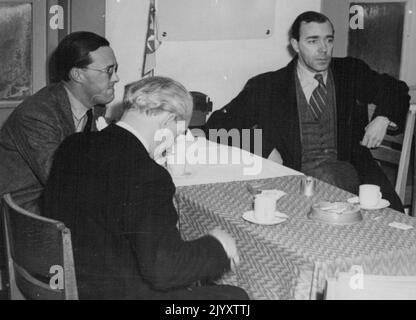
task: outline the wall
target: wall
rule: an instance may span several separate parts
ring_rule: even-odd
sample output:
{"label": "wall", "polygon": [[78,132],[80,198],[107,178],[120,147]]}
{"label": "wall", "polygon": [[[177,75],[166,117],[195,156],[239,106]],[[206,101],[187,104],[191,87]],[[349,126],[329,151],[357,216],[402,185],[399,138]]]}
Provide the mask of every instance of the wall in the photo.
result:
{"label": "wall", "polygon": [[[307,10],[320,11],[321,0],[276,0],[275,34],[267,39],[222,41],[199,41],[163,42],[157,52],[157,65],[155,75],[165,75],[176,79],[183,83],[190,91],[200,91],[209,95],[214,103],[213,110],[218,109],[231,100],[239,92],[250,77],[263,72],[277,69],[286,65],[291,58],[287,49],[289,27],[298,14]],[[110,41],[120,64],[119,75],[122,80],[117,86],[115,104],[121,102],[124,85],[140,78],[146,30],[148,4],[148,0],[106,0],[106,36]]]}
{"label": "wall", "polygon": [[71,0],[71,31],[91,31],[104,36],[105,32],[105,2],[101,0]]}

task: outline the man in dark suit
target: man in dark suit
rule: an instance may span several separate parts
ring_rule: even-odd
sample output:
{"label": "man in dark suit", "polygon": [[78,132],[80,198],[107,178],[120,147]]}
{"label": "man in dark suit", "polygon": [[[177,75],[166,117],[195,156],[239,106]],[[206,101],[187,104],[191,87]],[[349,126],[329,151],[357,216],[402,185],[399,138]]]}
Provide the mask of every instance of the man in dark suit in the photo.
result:
{"label": "man in dark suit", "polygon": [[[172,132],[173,137],[181,133],[178,128],[186,128],[191,117],[193,105],[191,96],[182,85],[170,79],[161,77],[150,77],[126,86],[124,101],[124,113],[120,121],[98,132],[76,134],[66,139],[58,150],[42,199],[42,214],[61,221],[71,229],[76,273],[80,299],[246,299],[247,295],[243,290],[230,286],[195,286],[196,282],[203,283],[211,282],[238,265],[239,259],[234,240],[226,233],[216,228],[207,235],[192,241],[183,241],[177,228],[178,216],[173,203],[175,188],[169,172],[155,161],[162,152],[160,146],[165,143],[162,132]],[[184,121],[185,125],[178,125],[178,121]]]}
{"label": "man in dark suit", "polygon": [[[379,74],[369,68],[363,61],[352,58],[332,58],[334,32],[333,25],[326,16],[316,12],[305,12],[296,19],[291,28],[291,45],[297,56],[285,67],[279,70],[262,74],[249,80],[241,93],[227,105],[220,110],[214,112],[207,123],[208,129],[262,129],[262,154],[266,158],[277,150],[281,157],[284,165],[318,178],[354,193],[358,193],[358,185],[365,183],[380,185],[384,198],[390,201],[392,208],[403,211],[403,206],[388,179],[372,157],[369,149],[379,146],[385,135],[389,124],[395,125],[398,133],[403,129],[410,99],[407,85],[385,74]],[[377,106],[372,121],[368,123],[368,103],[373,103]]]}
{"label": "man in dark suit", "polygon": [[4,124],[0,133],[0,195],[11,193],[16,202],[21,206],[33,212],[37,212],[37,202],[49,173],[54,152],[65,137],[80,131],[96,130],[96,119],[105,113],[104,105],[114,100],[114,84],[120,80],[116,75],[117,67],[117,62],[108,41],[102,37],[90,32],[76,32],[69,35],[61,41],[55,53],[56,71],[59,82],[46,87],[24,101],[17,107]]}

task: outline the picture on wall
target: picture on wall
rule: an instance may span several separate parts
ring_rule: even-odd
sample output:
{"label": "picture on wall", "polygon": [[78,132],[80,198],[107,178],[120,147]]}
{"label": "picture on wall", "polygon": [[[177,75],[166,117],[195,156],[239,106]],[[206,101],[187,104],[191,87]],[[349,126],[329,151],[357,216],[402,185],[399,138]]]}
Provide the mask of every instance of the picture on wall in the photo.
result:
{"label": "picture on wall", "polygon": [[0,98],[0,102],[4,102],[19,101],[32,94],[32,88],[33,84],[32,75],[32,40],[33,36],[32,21],[32,3],[0,1],[0,6]]}

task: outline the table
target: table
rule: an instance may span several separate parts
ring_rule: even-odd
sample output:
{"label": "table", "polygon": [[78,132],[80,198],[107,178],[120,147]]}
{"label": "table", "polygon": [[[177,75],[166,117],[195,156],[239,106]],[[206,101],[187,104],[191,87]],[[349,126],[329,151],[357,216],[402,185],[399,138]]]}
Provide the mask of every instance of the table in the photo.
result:
{"label": "table", "polygon": [[[352,267],[361,269],[368,274],[397,275],[416,275],[416,219],[401,214],[388,208],[376,211],[363,211],[363,221],[358,224],[347,226],[333,226],[308,219],[307,214],[312,203],[323,200],[336,201],[344,201],[352,195],[347,192],[320,181],[316,181],[315,194],[309,198],[299,194],[302,176],[285,176],[258,180],[228,182],[178,187],[176,197],[178,211],[180,218],[179,228],[184,238],[189,240],[199,237],[215,227],[220,227],[230,233],[236,240],[239,249],[241,263],[236,273],[230,273],[221,279],[221,283],[237,285],[245,289],[252,299],[317,299],[322,296],[327,276],[332,277],[338,272],[349,272]],[[263,226],[250,223],[242,219],[242,213],[252,209],[253,196],[247,190],[248,183],[253,184],[263,183],[267,188],[275,188],[284,191],[288,194],[277,202],[277,209],[290,217],[286,222],[273,226]],[[392,228],[387,225],[394,221],[413,225],[413,229],[406,231]]]}
{"label": "table", "polygon": [[243,181],[270,178],[291,175],[303,175],[302,173],[269,160],[253,154],[239,148],[215,143],[204,138],[199,137],[197,141],[193,143],[193,149],[187,153],[187,160],[186,169],[189,174],[181,177],[173,177],[173,181],[177,187],[216,183],[220,182]]}

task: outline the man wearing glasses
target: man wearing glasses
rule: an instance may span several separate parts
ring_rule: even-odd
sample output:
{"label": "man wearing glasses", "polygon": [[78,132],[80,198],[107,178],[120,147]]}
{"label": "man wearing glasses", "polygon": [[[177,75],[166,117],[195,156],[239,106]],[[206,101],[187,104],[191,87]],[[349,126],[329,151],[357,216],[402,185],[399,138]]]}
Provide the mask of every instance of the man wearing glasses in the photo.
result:
{"label": "man wearing glasses", "polygon": [[46,87],[24,101],[18,106],[5,123],[0,132],[0,196],[9,192],[18,204],[30,211],[38,213],[37,202],[48,176],[55,150],[66,137],[76,132],[97,130],[96,120],[106,112],[104,106],[114,100],[114,86],[119,80],[117,73],[117,61],[108,41],[104,38],[91,32],[74,32],[63,39],[55,52],[55,70],[57,82]]}

